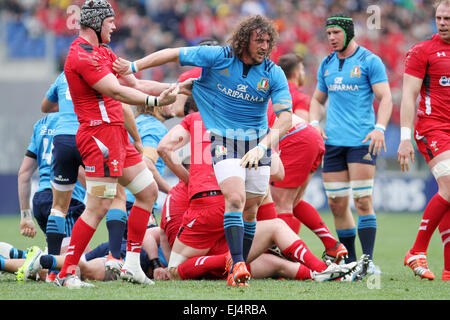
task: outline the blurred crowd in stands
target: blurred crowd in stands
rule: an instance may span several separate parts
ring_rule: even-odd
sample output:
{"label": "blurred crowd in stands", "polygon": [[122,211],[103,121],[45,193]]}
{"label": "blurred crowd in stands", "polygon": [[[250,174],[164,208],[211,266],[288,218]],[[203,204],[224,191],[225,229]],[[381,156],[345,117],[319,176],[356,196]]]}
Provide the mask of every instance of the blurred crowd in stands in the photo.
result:
{"label": "blurred crowd in stands", "polygon": [[[303,90],[308,94],[312,94],[316,83],[316,72],[321,59],[330,53],[324,28],[325,19],[332,13],[345,12],[351,15],[355,22],[357,43],[367,48],[381,57],[387,68],[394,101],[393,123],[398,123],[404,56],[411,45],[425,39],[435,32],[434,13],[431,0],[383,0],[379,1],[361,0],[233,0],[227,1],[211,0],[109,0],[116,11],[116,23],[118,30],[113,34],[112,45],[117,55],[133,60],[159,49],[197,44],[199,40],[208,37],[216,37],[224,46],[232,30],[243,16],[254,14],[261,14],[269,17],[275,21],[279,27],[280,39],[271,57],[276,62],[280,55],[290,52],[295,52],[303,56],[308,78]],[[81,6],[85,0],[3,0],[0,4],[0,10],[8,13],[0,16],[14,27],[9,27],[7,37],[11,42],[17,41],[18,27],[28,39],[41,39],[46,32],[51,31],[58,39],[62,39],[55,53],[58,58],[61,69],[67,48],[76,35],[77,30],[68,28],[68,20],[72,12],[67,10],[70,5]],[[173,64],[169,64],[163,67],[153,69],[150,74],[141,75],[159,81],[173,81],[183,69]],[[36,45],[30,46],[32,53],[37,53]],[[13,49],[8,58],[15,58]]]}

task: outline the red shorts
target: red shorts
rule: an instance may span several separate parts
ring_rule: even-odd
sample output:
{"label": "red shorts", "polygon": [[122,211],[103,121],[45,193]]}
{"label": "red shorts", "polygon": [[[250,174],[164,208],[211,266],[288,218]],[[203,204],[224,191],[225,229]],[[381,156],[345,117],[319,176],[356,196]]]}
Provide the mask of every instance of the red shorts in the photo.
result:
{"label": "red shorts", "polygon": [[427,162],[427,163],[439,154],[446,151],[450,150],[450,128],[447,130],[439,130],[441,129],[432,130],[423,123],[426,121],[418,121],[415,128],[415,133],[414,135],[418,150],[423,155]]}
{"label": "red shorts", "polygon": [[208,253],[208,255],[214,255],[226,253],[229,250],[225,236],[223,223],[225,204],[224,197],[221,195],[217,195],[191,200],[190,206],[184,215],[182,228],[178,236],[179,240],[186,245],[198,249],[204,249],[211,248]]}
{"label": "red shorts", "polygon": [[303,185],[307,180],[309,173],[316,171],[322,160],[325,150],[323,139],[318,132],[318,131],[311,126],[303,124],[300,124],[293,128],[281,139],[279,144],[280,158],[283,164],[285,172],[285,178],[281,181],[276,181],[272,182],[273,186],[277,187],[292,188],[296,188]]}
{"label": "red shorts", "polygon": [[160,227],[164,230],[170,246],[171,248],[178,234],[181,225],[183,220],[183,216],[185,212],[186,212],[188,208],[189,202],[185,202],[186,206],[176,205],[175,201],[171,201],[170,194],[164,204],[161,212],[161,216]]}
{"label": "red shorts", "polygon": [[123,169],[134,165],[142,161],[142,157],[131,143],[127,132],[123,125],[102,125],[94,127],[84,127],[80,126],[76,136],[77,148],[79,149],[85,168],[86,176],[93,177],[115,177],[122,176]]}

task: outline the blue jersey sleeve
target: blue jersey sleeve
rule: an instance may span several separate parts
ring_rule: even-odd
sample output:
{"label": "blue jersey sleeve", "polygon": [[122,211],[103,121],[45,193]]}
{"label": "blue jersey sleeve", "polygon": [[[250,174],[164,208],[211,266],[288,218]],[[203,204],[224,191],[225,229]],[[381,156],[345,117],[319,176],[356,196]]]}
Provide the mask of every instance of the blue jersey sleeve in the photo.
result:
{"label": "blue jersey sleeve", "polygon": [[324,72],[325,58],[320,65],[317,72],[317,88],[321,91],[327,93],[328,93],[328,89],[326,83],[325,84]]}
{"label": "blue jersey sleeve", "polygon": [[272,70],[272,82],[273,84],[271,92],[271,96],[272,104],[280,104],[286,106],[280,110],[274,112],[277,114],[282,111],[291,110],[292,108],[292,98],[289,91],[289,88],[286,77],[283,71],[279,66],[275,66]]}
{"label": "blue jersey sleeve", "polygon": [[188,65],[191,66],[196,66],[204,68],[223,68],[225,63],[231,58],[231,50],[229,47],[211,46],[196,46],[192,47],[181,47],[179,50],[179,60],[181,65],[184,66]]}
{"label": "blue jersey sleeve", "polygon": [[388,79],[385,66],[382,61],[378,56],[374,55],[373,54],[370,58],[368,66],[369,74],[369,79],[370,85],[373,85],[377,83],[388,82]]}
{"label": "blue jersey sleeve", "polygon": [[151,147],[156,149],[158,145],[158,141],[159,142],[155,136],[151,135],[147,135],[143,137],[141,137],[143,146],[147,147]]}
{"label": "blue jersey sleeve", "polygon": [[58,78],[50,87],[46,94],[47,99],[52,102],[58,102],[58,84],[57,86]]}
{"label": "blue jersey sleeve", "polygon": [[39,130],[38,125],[39,127],[39,121],[35,123],[35,124],[33,127],[33,133],[31,137],[29,146],[28,146],[27,150],[35,154],[36,155],[38,155],[39,151],[38,149],[39,147],[36,135],[38,134]]}

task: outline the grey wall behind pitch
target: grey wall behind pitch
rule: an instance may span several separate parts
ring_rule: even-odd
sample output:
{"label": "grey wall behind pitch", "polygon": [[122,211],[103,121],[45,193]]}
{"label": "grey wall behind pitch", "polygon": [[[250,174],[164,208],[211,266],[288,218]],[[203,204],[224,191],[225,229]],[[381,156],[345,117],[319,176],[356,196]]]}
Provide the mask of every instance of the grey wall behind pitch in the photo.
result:
{"label": "grey wall behind pitch", "polygon": [[6,174],[17,173],[30,140],[34,123],[45,115],[40,109],[42,100],[51,84],[51,80],[31,81],[23,80],[19,82],[12,82],[0,81],[0,174]]}

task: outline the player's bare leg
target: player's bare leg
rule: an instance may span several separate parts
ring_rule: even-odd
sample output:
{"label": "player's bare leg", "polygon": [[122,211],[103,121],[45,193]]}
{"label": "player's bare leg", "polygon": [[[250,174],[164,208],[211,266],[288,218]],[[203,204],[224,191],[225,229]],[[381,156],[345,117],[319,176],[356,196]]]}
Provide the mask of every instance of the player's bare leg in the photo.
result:
{"label": "player's bare leg", "polygon": [[158,193],[158,189],[151,173],[143,161],[137,164],[123,169],[123,176],[119,178],[119,183],[127,188],[135,197],[135,201],[128,218],[127,251],[124,265],[120,276],[124,280],[138,283],[155,284],[148,278],[147,278],[140,265],[140,253],[143,241],[153,206],[157,198]]}

